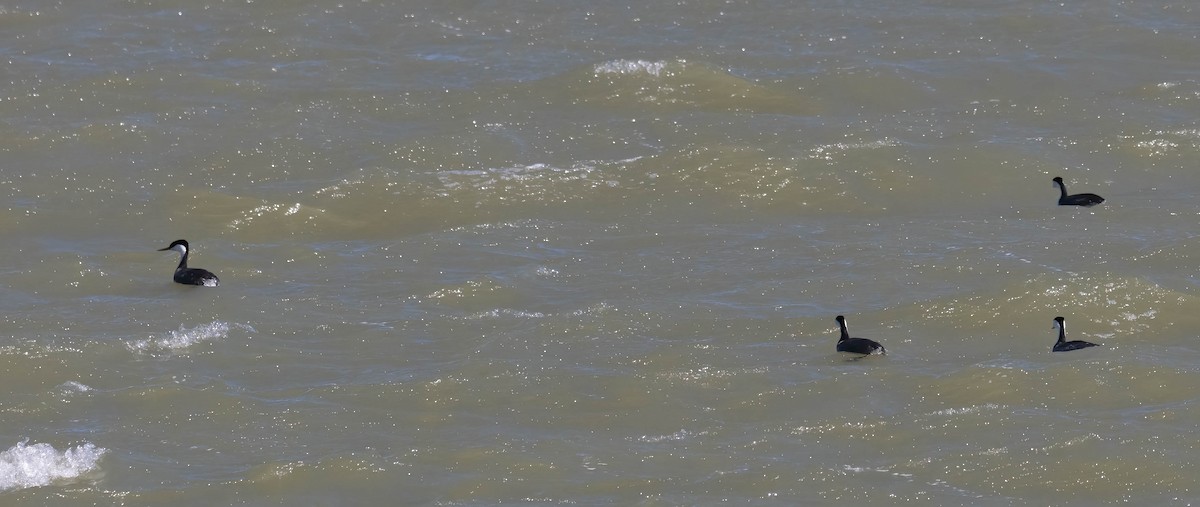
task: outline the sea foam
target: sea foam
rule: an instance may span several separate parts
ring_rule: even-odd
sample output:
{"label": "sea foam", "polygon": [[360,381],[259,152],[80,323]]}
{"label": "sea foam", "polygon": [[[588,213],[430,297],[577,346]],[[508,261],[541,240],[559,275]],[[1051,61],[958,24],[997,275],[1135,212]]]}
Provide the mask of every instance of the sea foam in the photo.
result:
{"label": "sea foam", "polygon": [[108,450],[88,443],[58,451],[51,444],[41,443],[30,445],[21,442],[0,454],[0,491],[4,491],[49,485],[53,482],[74,479],[97,468],[97,462]]}
{"label": "sea foam", "polygon": [[633,60],[615,60],[595,65],[592,71],[596,74],[648,74],[656,77],[661,75],[669,62],[659,61]]}
{"label": "sea foam", "polygon": [[[202,342],[214,341],[226,338],[231,329],[231,324],[219,321],[214,321],[208,324],[204,324],[191,328],[186,328],[182,326],[177,331],[169,331],[165,334],[134,341],[128,343],[128,347],[136,352],[172,351],[186,348]],[[234,324],[232,326],[246,330],[253,331],[249,326]]]}

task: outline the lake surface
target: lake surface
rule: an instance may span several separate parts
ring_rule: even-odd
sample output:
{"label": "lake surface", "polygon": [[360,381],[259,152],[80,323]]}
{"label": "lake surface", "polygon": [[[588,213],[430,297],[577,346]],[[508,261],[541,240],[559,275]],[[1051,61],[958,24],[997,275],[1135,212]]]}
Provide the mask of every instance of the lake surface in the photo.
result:
{"label": "lake surface", "polygon": [[[536,505],[1190,505],[1200,502],[1200,222],[1200,11],[1189,2],[1101,2],[467,1],[101,1],[70,3],[21,1],[0,7],[0,260],[0,503],[13,506]],[[172,283],[178,253],[156,251],[181,238],[191,242],[190,264],[220,276],[216,289]],[[889,354],[858,359],[835,351],[840,313],[854,334],[883,342]],[[1056,175],[1071,192],[1097,192],[1108,200],[1095,208],[1057,207]],[[1055,316],[1067,318],[1068,336],[1102,346],[1053,354]]]}

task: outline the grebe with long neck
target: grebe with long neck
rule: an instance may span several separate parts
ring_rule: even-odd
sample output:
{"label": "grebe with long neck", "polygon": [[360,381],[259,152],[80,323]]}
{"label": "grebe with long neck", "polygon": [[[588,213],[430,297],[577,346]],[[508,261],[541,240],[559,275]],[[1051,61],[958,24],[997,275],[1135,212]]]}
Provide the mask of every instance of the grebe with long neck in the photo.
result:
{"label": "grebe with long neck", "polygon": [[1104,197],[1091,193],[1085,193],[1068,195],[1065,185],[1061,177],[1055,177],[1052,181],[1060,190],[1061,195],[1058,202],[1059,205],[1072,205],[1090,207],[1101,203],[1105,201]]}
{"label": "grebe with long neck", "polygon": [[173,280],[178,283],[182,284],[215,287],[219,285],[219,280],[217,276],[206,270],[199,268],[189,268],[187,264],[189,253],[189,243],[185,240],[181,239],[173,242],[167,247],[158,251],[165,251],[169,250],[181,253],[181,259],[174,273]]}
{"label": "grebe with long neck", "polygon": [[837,343],[836,351],[843,352],[848,352],[866,355],[870,355],[877,354],[882,355],[886,354],[885,348],[879,343],[870,339],[851,337],[848,332],[844,316],[838,315],[836,318],[840,328],[840,337]]}
{"label": "grebe with long neck", "polygon": [[1097,346],[1100,346],[1097,344],[1080,340],[1065,341],[1065,319],[1060,316],[1055,318],[1053,326],[1058,332],[1058,337],[1056,343],[1052,346],[1052,351],[1056,352],[1061,351],[1068,351]]}

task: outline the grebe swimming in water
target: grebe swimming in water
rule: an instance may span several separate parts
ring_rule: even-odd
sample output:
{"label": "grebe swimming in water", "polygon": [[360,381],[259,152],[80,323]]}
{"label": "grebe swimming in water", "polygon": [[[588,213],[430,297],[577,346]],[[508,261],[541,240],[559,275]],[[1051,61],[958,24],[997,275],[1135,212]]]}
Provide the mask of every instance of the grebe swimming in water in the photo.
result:
{"label": "grebe swimming in water", "polygon": [[1072,205],[1090,207],[1101,203],[1106,200],[1098,195],[1090,193],[1085,193],[1068,195],[1062,177],[1057,177],[1053,178],[1054,184],[1062,191],[1058,203],[1060,205]]}
{"label": "grebe swimming in water", "polygon": [[1099,346],[1097,344],[1080,340],[1069,341],[1065,341],[1065,319],[1060,316],[1055,318],[1053,326],[1058,332],[1058,338],[1056,342],[1052,347],[1052,351],[1069,351],[1088,347]]}
{"label": "grebe swimming in water", "polygon": [[217,276],[206,270],[198,268],[188,268],[187,264],[189,252],[189,246],[186,240],[181,239],[175,241],[169,246],[158,251],[165,251],[170,250],[179,252],[181,255],[181,259],[174,273],[173,280],[179,284],[198,285],[213,287],[218,286],[219,280]]}
{"label": "grebe swimming in water", "polygon": [[837,351],[842,352],[848,352],[866,355],[879,354],[881,355],[886,354],[884,347],[879,343],[870,339],[850,337],[846,325],[844,316],[838,315],[836,318],[840,328],[840,337],[837,343]]}

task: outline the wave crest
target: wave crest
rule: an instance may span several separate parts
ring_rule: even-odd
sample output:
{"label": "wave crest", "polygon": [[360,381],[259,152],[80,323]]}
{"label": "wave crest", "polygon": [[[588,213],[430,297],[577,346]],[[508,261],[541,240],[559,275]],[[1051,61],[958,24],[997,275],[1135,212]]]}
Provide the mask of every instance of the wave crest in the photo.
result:
{"label": "wave crest", "polygon": [[53,482],[76,478],[97,468],[98,461],[108,451],[89,442],[59,451],[48,443],[28,444],[21,442],[0,454],[0,491],[19,489],[49,485]]}
{"label": "wave crest", "polygon": [[[165,351],[183,349],[199,343],[227,338],[231,328],[231,324],[219,321],[214,321],[208,324],[204,324],[191,328],[186,328],[182,326],[177,331],[170,331],[166,334],[129,342],[128,347],[134,352]],[[232,326],[249,331],[254,331],[250,326],[235,324]]]}
{"label": "wave crest", "polygon": [[593,72],[596,74],[621,74],[625,75],[634,74],[646,74],[659,77],[668,66],[670,62],[662,61],[630,60],[615,60],[594,65]]}

